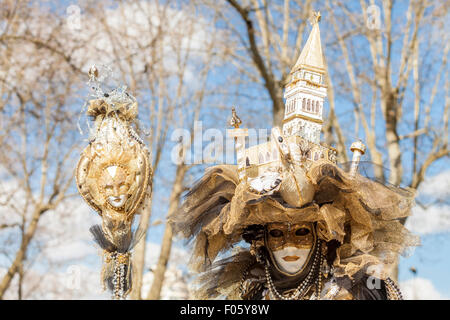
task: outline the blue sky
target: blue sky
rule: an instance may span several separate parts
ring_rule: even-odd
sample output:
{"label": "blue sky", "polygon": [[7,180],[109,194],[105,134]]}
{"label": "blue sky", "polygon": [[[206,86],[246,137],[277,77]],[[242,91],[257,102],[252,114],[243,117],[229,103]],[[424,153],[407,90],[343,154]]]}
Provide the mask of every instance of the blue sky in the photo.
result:
{"label": "blue sky", "polygon": [[[205,107],[200,118],[204,124],[204,129],[211,127],[216,127],[222,130],[226,129],[226,121],[229,115],[229,110],[218,111],[214,106],[221,105],[229,106],[236,105],[245,126],[271,129],[271,104],[266,91],[261,85],[251,84],[235,88],[241,94],[234,96],[216,96],[212,95],[205,100]],[[450,277],[447,272],[450,264],[450,232],[439,234],[430,234],[422,236],[422,246],[417,248],[411,257],[401,259],[399,278],[402,282],[415,276],[408,270],[413,265],[418,271],[417,276],[430,279],[438,290],[446,297],[450,297]],[[152,217],[152,221],[159,219],[164,220],[168,205],[167,201],[170,194],[170,183],[174,178],[175,168],[170,159],[170,152],[164,152],[155,180],[155,190]],[[330,68],[330,76],[335,83],[336,105],[336,110],[341,122],[344,132],[348,138],[347,142],[349,147],[352,139],[365,138],[362,129],[356,136],[353,131],[354,125],[353,106],[347,95],[340,94],[339,89],[336,85],[340,81],[347,81],[346,74]],[[323,17],[320,25],[323,44],[327,60],[341,59],[340,52],[327,43],[327,33],[331,32],[331,27],[327,19],[326,10],[321,10]],[[236,76],[236,71],[232,67],[224,66],[211,74],[208,79],[211,84],[222,84],[226,86],[228,77]],[[431,177],[450,169],[448,158],[436,162],[426,173]],[[156,244],[161,241],[164,230],[164,225],[159,225],[150,229],[147,240]],[[405,2],[396,2],[394,14],[396,19],[401,19],[406,9]],[[411,158],[407,143],[402,145],[402,149],[405,153],[403,159],[404,167],[408,168]],[[199,178],[207,164],[194,168],[190,174],[193,179]],[[367,50],[367,44],[364,39],[357,38],[352,41],[361,50]],[[60,1],[58,8],[63,13],[66,6],[78,3],[74,1]],[[412,97],[410,85],[406,94],[405,104],[410,104]],[[439,107],[444,99],[443,93],[440,92],[434,103]],[[424,88],[423,100],[427,101],[429,97],[429,83]],[[443,72],[437,64],[431,64],[430,72]],[[81,145],[85,145],[86,131],[83,135],[77,135]],[[376,132],[382,136],[385,129],[383,125],[379,125]],[[359,10],[359,5],[357,1],[349,3],[354,10]],[[395,62],[398,57],[400,48],[396,47],[393,54]],[[436,112],[432,116],[434,121],[440,121],[440,113]],[[315,8],[320,10],[324,1],[318,1]],[[303,45],[311,28],[306,27]],[[385,148],[384,140],[379,140],[381,151]],[[422,44],[421,50],[425,51],[429,49],[426,44]],[[168,141],[166,149],[170,150],[173,143]],[[185,243],[177,242],[175,246],[182,248]],[[401,133],[407,133],[407,128],[401,126]],[[53,2],[47,2],[47,6],[54,9]],[[410,176],[406,174],[405,183],[409,182]],[[326,102],[324,115],[329,110]],[[405,114],[405,119],[410,119],[411,114]],[[423,146],[427,148],[427,142],[422,140]],[[141,121],[145,124],[145,118],[141,116]],[[397,69],[398,65],[394,63],[393,68]],[[294,38],[290,37],[292,47]],[[236,21],[238,28],[243,27]],[[96,259],[89,258],[90,263]],[[89,213],[95,215],[94,211]]]}
{"label": "blue sky", "polygon": [[[405,258],[401,257],[400,262],[399,275],[399,279],[401,282],[412,278],[415,276],[430,279],[437,290],[448,299],[450,299],[450,276],[448,275],[450,262],[450,233],[442,233],[440,234],[426,235],[421,237],[422,246],[416,248],[412,256]],[[417,274],[415,275],[409,270],[412,266],[417,270]]]}
{"label": "blue sky", "polygon": [[[430,279],[437,290],[445,296],[450,298],[450,277],[448,273],[448,266],[450,262],[450,256],[445,253],[450,253],[450,233],[421,235],[422,246],[418,247],[410,257],[401,259],[399,274],[400,282],[415,277],[409,269],[414,266],[418,271],[416,276]],[[235,101],[241,110],[249,107],[253,110],[258,110],[251,114],[243,112],[241,116],[244,124],[250,123],[266,129],[271,127],[271,104],[265,91],[261,86],[255,85],[245,89],[245,93],[260,99],[249,99],[243,96]],[[357,136],[353,131],[353,106],[348,97],[340,94],[336,84],[344,74],[336,73],[334,69],[330,69],[330,75],[335,83],[336,105],[336,110],[341,122],[344,133],[348,137],[347,144],[352,143],[352,139],[365,138],[362,128]],[[326,46],[326,33],[330,31],[331,27],[327,19],[326,13],[324,9],[321,25],[321,33],[326,55],[328,60],[339,58],[340,51],[333,51]],[[444,158],[434,163],[426,173],[430,177],[437,175],[446,170],[450,170],[449,160]],[[408,174],[411,160],[411,154],[408,143],[401,143],[402,149],[404,153],[403,162],[405,173],[404,185],[408,184],[411,178]],[[405,2],[396,2],[394,9],[394,18],[401,22],[407,8]],[[163,226],[153,228],[148,237],[150,241],[158,242],[162,238]],[[395,63],[399,59],[400,49],[397,41],[393,54],[393,69],[397,70],[399,66]],[[379,112],[376,133],[383,138],[385,129],[381,122],[382,116]],[[356,46],[361,50],[368,50],[366,39],[359,38],[354,40]],[[404,107],[411,105],[412,93],[412,88],[409,84],[405,97]],[[429,97],[430,83],[425,84],[422,98],[425,103]],[[444,93],[440,92],[434,102],[438,109],[442,102]],[[445,72],[439,68],[440,64],[431,64],[431,69],[435,72]],[[164,215],[165,207],[158,207],[162,210],[154,213],[154,217],[160,217]],[[213,123],[212,126],[225,127],[225,122],[228,115],[224,115],[222,124]],[[435,112],[432,116],[432,121],[439,121],[441,113]],[[384,139],[377,142],[381,151],[385,150]],[[405,113],[402,121],[410,121],[411,113]],[[400,125],[400,133],[405,133],[409,129],[404,125]],[[359,6],[358,2],[351,2],[350,6],[358,10]],[[168,168],[164,175],[170,177],[174,170]],[[421,140],[422,148],[428,148],[426,140]],[[421,52],[430,50],[422,43]],[[310,28],[306,28],[304,42],[306,41]],[[203,117],[204,123],[209,123],[207,117]],[[203,168],[196,170],[197,174],[201,172]],[[394,74],[393,78],[394,84],[397,79]],[[371,160],[366,155],[364,160]],[[426,28],[420,32],[430,31]],[[388,160],[385,154],[384,161]],[[184,245],[178,242],[178,246]],[[327,102],[324,107],[328,108]],[[398,31],[395,25],[394,30]],[[346,81],[345,77],[342,81]]]}

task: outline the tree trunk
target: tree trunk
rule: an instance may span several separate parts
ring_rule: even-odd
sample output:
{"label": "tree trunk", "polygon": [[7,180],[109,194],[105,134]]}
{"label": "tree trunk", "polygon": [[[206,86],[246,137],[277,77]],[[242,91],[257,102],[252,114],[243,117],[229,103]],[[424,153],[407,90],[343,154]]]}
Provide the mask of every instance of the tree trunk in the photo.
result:
{"label": "tree trunk", "polygon": [[[133,287],[130,295],[131,299],[136,300],[141,300],[142,298],[141,294],[143,271],[145,266],[145,262],[146,242],[147,231],[137,244],[133,252],[132,263],[133,261]],[[151,205],[153,196],[150,197],[148,209],[141,213],[141,219],[142,227],[146,230],[148,230],[151,213]]]}
{"label": "tree trunk", "polygon": [[171,225],[167,222],[162,242],[160,254],[157,265],[156,269],[154,271],[154,276],[151,288],[147,297],[147,300],[159,300],[161,296],[161,292],[165,276],[165,272],[167,268],[167,266],[171,251],[172,241],[173,234]]}
{"label": "tree trunk", "polygon": [[273,126],[277,126],[282,127],[284,117],[285,109],[283,97],[283,92],[281,87],[280,87],[275,90],[275,95],[271,95],[271,97],[273,108]]}
{"label": "tree trunk", "polygon": [[[154,272],[154,276],[151,288],[147,297],[148,300],[159,300],[160,298],[168,262],[170,255],[172,243],[173,232],[170,224],[166,222],[166,228],[164,234],[157,266]],[[169,208],[166,216],[169,217],[178,209],[181,195],[183,190],[183,181],[188,168],[184,163],[177,166],[176,175],[171,194]]]}
{"label": "tree trunk", "polygon": [[28,246],[30,242],[33,237],[37,227],[40,216],[48,209],[46,208],[39,208],[38,206],[33,214],[32,219],[28,228],[22,239],[21,245],[17,253],[13,262],[9,268],[6,274],[3,278],[0,284],[0,300],[3,299],[4,294],[9,287],[14,276],[19,270],[22,264],[25,257]]}
{"label": "tree trunk", "polygon": [[[390,85],[388,80],[388,85],[382,97],[382,108],[385,112],[386,133],[387,151],[389,159],[389,183],[398,186],[400,185],[403,179],[402,158],[402,154],[400,149],[398,132],[397,131],[397,125],[401,106],[398,105],[397,100],[397,96]],[[390,277],[395,281],[398,282],[399,266],[399,256],[397,256],[390,273]],[[402,223],[406,223],[406,219],[403,219]]]}

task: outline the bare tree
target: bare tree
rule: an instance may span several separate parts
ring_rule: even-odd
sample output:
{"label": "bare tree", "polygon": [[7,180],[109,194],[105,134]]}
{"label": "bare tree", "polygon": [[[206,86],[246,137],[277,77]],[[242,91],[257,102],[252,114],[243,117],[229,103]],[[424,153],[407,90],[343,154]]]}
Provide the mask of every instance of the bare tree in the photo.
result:
{"label": "bare tree", "polygon": [[[198,88],[193,96],[193,100],[187,106],[193,106],[193,111],[189,112],[187,108],[179,108],[177,124],[182,127],[185,122],[186,115],[193,114],[190,127],[190,134],[191,140],[188,146],[190,146],[194,138],[194,123],[197,121],[204,103],[204,98],[207,93],[207,83],[208,75],[213,66],[214,61],[213,56],[215,45],[215,39],[213,36],[208,42],[206,49],[204,65],[200,71],[198,80],[199,84]],[[147,299],[155,300],[160,299],[165,274],[170,255],[172,245],[173,235],[172,229],[170,223],[166,222],[165,230],[161,246],[161,251],[154,274],[152,285],[148,294]],[[172,190],[169,203],[169,208],[166,217],[173,215],[178,209],[182,193],[185,190],[184,181],[186,174],[192,166],[184,160],[186,153],[191,152],[185,148],[186,144],[183,143],[183,147],[179,151],[179,156],[180,162],[177,166],[175,176],[175,180],[172,186]],[[180,72],[180,77],[184,77],[184,72]],[[175,41],[174,46],[181,41]],[[214,18],[212,24],[214,24]]]}
{"label": "bare tree", "polygon": [[[345,86],[341,86],[342,94],[352,102],[357,117],[356,121],[362,124],[363,131],[369,148],[372,160],[382,166],[387,155],[388,160],[389,176],[381,168],[374,173],[378,179],[398,185],[404,183],[416,189],[424,177],[426,171],[434,161],[449,155],[448,141],[448,68],[446,68],[449,47],[444,38],[445,47],[441,42],[434,42],[435,37],[449,37],[445,34],[433,35],[448,12],[446,5],[428,1],[410,1],[405,6],[406,14],[399,19],[393,17],[394,1],[381,1],[381,6],[360,1],[361,12],[356,12],[342,2],[327,3],[327,11],[335,13],[329,16],[336,38],[336,44],[341,51],[347,77],[350,81]],[[363,36],[368,44],[368,49],[357,53],[358,40],[354,38]],[[412,154],[413,163],[408,173],[404,169],[404,155]],[[444,98],[439,102],[434,100],[439,88]],[[399,55],[394,52],[395,46],[400,48]],[[434,120],[431,115],[438,115],[439,121]],[[435,72],[428,72],[429,68],[436,68]],[[385,127],[384,132],[377,129],[381,126]],[[386,153],[383,152],[385,142]]]}
{"label": "bare tree", "polygon": [[[445,4],[428,1],[409,1],[402,9],[407,13],[399,18],[394,17],[394,1],[386,0],[379,3],[360,1],[361,12],[356,12],[343,2],[327,3],[327,10],[334,13],[329,17],[336,37],[336,44],[341,51],[347,77],[350,81],[341,86],[343,96],[347,96],[354,108],[356,122],[361,124],[372,159],[379,167],[374,171],[375,177],[382,181],[388,181],[396,185],[406,184],[416,190],[424,178],[428,169],[437,160],[449,156],[448,139],[448,97],[449,93],[447,59],[449,47],[447,34],[437,31],[448,13],[448,8]],[[368,42],[368,50],[357,50],[362,37]],[[389,172],[382,170],[387,158]],[[358,124],[355,128],[355,136],[360,132]],[[442,98],[439,102],[435,98],[439,92]],[[408,157],[412,157],[412,166],[406,161]],[[397,278],[397,268],[392,273]],[[384,131],[379,130],[380,126],[385,127]],[[400,48],[399,54],[394,51]],[[405,171],[405,163],[409,169]]]}
{"label": "bare tree", "polygon": [[[31,175],[27,183],[23,182],[23,187],[32,186],[27,192],[35,194],[34,188],[38,170],[34,168],[41,161],[50,174],[62,175],[61,180],[66,178],[61,168],[69,170],[76,158],[73,153],[66,155],[62,153],[31,157],[27,148],[31,148],[30,144],[19,150],[8,134],[21,127],[26,137],[33,136],[31,122],[47,121],[49,129],[49,150],[59,150],[50,145],[60,135],[72,140],[65,142],[63,150],[70,146],[81,146],[80,137],[76,131],[76,119],[81,118],[82,101],[87,95],[84,83],[87,79],[85,72],[93,64],[110,66],[115,71],[113,78],[119,85],[128,84],[131,92],[139,101],[141,122],[138,129],[150,132],[144,137],[152,154],[154,173],[157,173],[163,155],[168,133],[173,126],[174,112],[188,109],[198,97],[198,87],[192,83],[192,78],[203,66],[202,62],[213,53],[205,53],[204,38],[206,20],[199,19],[191,8],[177,8],[175,1],[149,2],[134,1],[109,2],[84,1],[70,10],[64,10],[65,16],[59,15],[57,10],[50,12],[40,3],[31,1],[9,2],[2,12],[6,20],[6,28],[0,36],[2,46],[1,77],[1,109],[3,113],[1,143],[6,146],[10,145],[12,151],[6,150],[2,163],[19,164],[13,156],[15,150],[25,164],[33,164],[33,170],[24,167],[16,170],[15,175]],[[37,227],[38,218],[33,220],[30,236],[26,236],[30,219],[25,215],[24,221],[0,221],[2,233],[21,228],[24,240],[17,262],[26,259],[25,252]],[[135,274],[132,298],[140,299],[146,242],[146,235],[135,248],[134,257]],[[20,275],[20,283],[24,278],[21,263],[14,263],[5,280],[5,291],[15,273]],[[141,220],[144,229],[148,229],[151,213],[150,208],[142,213]],[[42,213],[50,210],[45,204],[45,195],[51,191],[44,176],[44,191]],[[16,109],[16,105],[22,105],[23,120],[10,111]],[[5,197],[4,207],[15,205],[12,197]],[[67,101],[78,95],[84,96],[75,105]],[[52,105],[54,99],[67,115]],[[65,120],[70,118],[70,126],[60,127]],[[62,185],[54,184],[59,188],[55,193],[63,191]],[[53,112],[59,116],[57,121],[52,117]],[[35,204],[26,202],[26,207],[30,208]],[[52,209],[63,201],[52,204]],[[49,88],[58,92],[49,94]],[[53,108],[51,112],[39,111]],[[110,87],[113,83],[104,83]],[[39,150],[38,144],[32,144]],[[37,212],[33,217],[40,217]],[[29,71],[33,70],[32,78]]]}
{"label": "bare tree", "polygon": [[[158,27],[151,23],[144,25],[147,29],[145,39],[139,38],[143,30],[123,29],[124,20],[117,23],[120,14],[128,14],[140,6],[144,6],[143,2],[125,3],[113,16],[106,2],[102,10],[98,10],[98,2],[85,1],[84,16],[72,26],[66,17],[47,12],[38,2],[11,2],[2,10],[6,20],[4,32],[0,36],[2,46],[1,77],[3,124],[1,139],[5,148],[11,147],[2,156],[2,165],[8,169],[10,178],[21,179],[22,188],[26,191],[24,199],[31,200],[17,210],[22,210],[23,222],[2,223],[2,230],[17,226],[21,228],[23,240],[14,260],[1,284],[1,297],[10,284],[13,277],[18,272],[22,275],[22,264],[41,215],[61,203],[69,187],[76,158],[72,150],[81,144],[75,143],[80,138],[76,134],[76,119],[80,118],[81,100],[74,107],[71,100],[87,78],[80,70],[90,68],[88,63],[111,64],[119,69],[120,82],[130,84],[130,89],[137,95],[151,88],[148,109],[143,112],[151,120],[149,142],[155,155],[153,164],[156,171],[174,109],[163,102],[168,93],[161,79],[170,77],[166,69],[155,72],[149,68],[160,65],[157,60],[164,56],[160,46],[156,46],[165,20]],[[154,18],[156,13],[165,14],[166,6],[151,11],[145,6],[146,19]],[[150,215],[150,211],[143,213],[143,224],[148,223]],[[35,186],[39,173],[43,173],[38,191]],[[23,130],[17,133],[21,140],[11,134],[19,129]],[[22,168],[16,168],[18,160],[22,160]],[[99,39],[103,39],[102,46],[95,45]],[[17,205],[9,200],[4,206]],[[36,201],[30,196],[37,197],[37,191],[41,192]],[[35,208],[30,218],[27,212]],[[114,58],[111,60],[101,58],[105,56]],[[53,182],[54,191],[48,186]],[[32,136],[33,143],[28,143]],[[37,169],[40,162],[42,169]]]}
{"label": "bare tree", "polygon": [[[362,137],[368,146],[370,159],[381,166],[375,168],[375,178],[397,184],[402,183],[417,189],[431,168],[439,161],[449,156],[448,142],[449,94],[448,71],[448,37],[445,33],[445,20],[449,13],[446,3],[413,0],[401,3],[388,0],[359,2],[280,0],[228,0],[224,2],[200,0],[181,5],[175,1],[84,1],[77,4],[80,21],[72,24],[69,11],[50,10],[38,1],[23,1],[4,0],[0,9],[0,140],[3,149],[0,155],[0,232],[4,241],[0,253],[10,263],[4,265],[6,272],[0,280],[0,299],[12,288],[11,283],[17,280],[17,297],[24,298],[41,285],[37,276],[28,284],[39,246],[35,241],[44,217],[55,214],[72,194],[72,175],[77,157],[75,152],[82,144],[75,124],[86,96],[86,72],[93,63],[110,65],[116,72],[120,84],[126,84],[139,101],[141,123],[138,128],[151,133],[144,138],[151,151],[155,175],[166,169],[167,142],[170,129],[195,120],[208,95],[221,95],[220,108],[228,107],[227,97],[236,94],[235,101],[254,96],[255,84],[271,104],[273,124],[280,126],[284,112],[283,88],[309,29],[307,20],[313,10],[321,10],[324,18],[321,27],[330,75],[327,79],[329,111],[323,130],[326,142],[337,145],[341,161],[347,161],[346,140]],[[159,299],[172,246],[172,231],[167,224],[152,287],[146,298]],[[177,209],[191,165],[181,163],[166,190],[171,190],[167,215]],[[135,249],[133,261],[136,268],[132,298],[140,300],[146,243],[144,237]],[[208,84],[208,72],[215,68],[218,60],[231,68],[219,76],[227,86]],[[144,228],[149,230],[152,207],[140,216]],[[214,30],[213,25],[220,25],[221,33]]]}
{"label": "bare tree", "polygon": [[74,100],[70,95],[76,88],[73,83],[78,83],[77,70],[69,63],[69,58],[56,50],[51,40],[41,46],[41,37],[48,32],[56,32],[58,27],[45,16],[39,16],[49,24],[35,25],[35,14],[41,13],[26,7],[24,2],[8,2],[3,9],[6,27],[0,37],[0,47],[2,59],[0,63],[0,85],[2,97],[0,138],[3,150],[0,156],[0,165],[2,176],[2,194],[4,198],[2,205],[2,231],[21,239],[18,248],[5,253],[12,259],[6,273],[0,281],[0,300],[8,289],[14,276],[19,275],[18,297],[22,298],[22,283],[24,272],[24,263],[29,253],[30,244],[35,234],[42,216],[59,205],[63,200],[70,196],[69,188],[73,180],[74,152],[77,148],[74,137],[75,129],[74,120],[78,117],[71,107]]}
{"label": "bare tree", "polygon": [[[230,31],[234,46],[232,50],[228,49],[230,53],[230,63],[234,64],[241,76],[245,76],[249,82],[261,84],[267,94],[272,105],[273,125],[281,126],[284,115],[284,108],[283,91],[293,66],[299,56],[305,32],[308,28],[308,21],[313,9],[313,1],[300,1],[286,0],[272,3],[265,0],[253,0],[249,1],[227,0],[226,3],[220,4],[204,0],[205,5],[217,11],[219,16]],[[335,106],[331,78],[328,78],[330,114],[325,121],[325,128],[324,132],[326,141],[330,144],[337,144],[340,160],[344,162],[348,160],[345,150],[345,139],[339,124],[335,111]],[[245,91],[240,85],[238,94],[246,95]],[[230,46],[227,42],[224,46]]]}

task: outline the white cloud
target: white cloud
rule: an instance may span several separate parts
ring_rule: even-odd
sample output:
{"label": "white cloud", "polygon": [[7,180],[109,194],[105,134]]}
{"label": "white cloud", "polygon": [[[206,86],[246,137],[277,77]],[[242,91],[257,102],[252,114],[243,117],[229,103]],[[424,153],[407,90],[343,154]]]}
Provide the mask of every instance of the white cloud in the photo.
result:
{"label": "white cloud", "polygon": [[450,206],[446,205],[442,206],[431,206],[424,210],[421,206],[416,206],[413,210],[413,215],[409,217],[405,225],[410,231],[423,235],[428,234],[437,233],[450,232]]}
{"label": "white cloud", "polygon": [[96,254],[98,250],[95,249],[93,244],[86,243],[82,241],[75,241],[77,242],[65,243],[53,247],[49,247],[44,250],[44,253],[51,262],[62,262],[72,260],[80,260],[91,254]]}
{"label": "white cloud", "polygon": [[[187,250],[172,246],[170,256],[169,263],[176,265],[186,265],[189,260],[190,254]],[[147,265],[153,267],[155,266],[159,258],[161,245],[153,242],[147,242],[146,247],[146,255],[145,260]]]}
{"label": "white cloud", "polygon": [[[168,266],[166,270],[165,277],[161,294],[161,299],[166,300],[183,300],[191,298],[189,284],[190,280],[186,269],[187,261],[189,261],[190,253],[186,250],[173,245],[171,249],[171,253]],[[143,280],[143,284],[141,290],[142,297],[144,298],[148,295],[153,279],[153,271],[148,271],[149,269],[154,270],[158,261],[161,245],[153,242],[147,242],[146,249],[146,261],[147,271],[144,271]]]}
{"label": "white cloud", "polygon": [[409,217],[406,223],[406,227],[411,231],[422,235],[436,233],[450,232],[450,205],[444,202],[450,197],[450,169],[434,176],[426,178],[426,179],[420,186],[417,194],[417,198],[424,206],[417,205],[413,208],[411,217]]}
{"label": "white cloud", "polygon": [[30,210],[25,209],[26,201],[26,194],[21,187],[19,181],[15,179],[10,178],[4,169],[0,165],[0,224],[5,224],[9,225],[16,224],[20,224],[22,221],[22,214],[26,211],[26,217],[29,218],[30,214]]}
{"label": "white cloud", "polygon": [[430,280],[423,278],[417,277],[405,281],[400,284],[400,288],[402,292],[403,296],[405,300],[439,300],[448,299],[450,298],[443,295],[435,288]]}
{"label": "white cloud", "polygon": [[[190,292],[186,277],[181,270],[173,266],[169,266],[166,271],[163,286],[161,293],[161,300],[185,300],[190,298]],[[143,277],[143,283],[141,293],[144,298],[148,295],[151,285],[153,281],[153,272],[146,272]]]}
{"label": "white cloud", "polygon": [[450,169],[441,173],[425,179],[419,187],[418,191],[419,195],[429,196],[436,199],[444,199],[450,195]]}
{"label": "white cloud", "polygon": [[[70,265],[60,271],[50,270],[43,272],[39,272],[33,269],[26,272],[24,278],[22,290],[22,299],[33,300],[82,299],[110,299],[110,294],[106,291],[104,291],[100,283],[100,270],[90,268],[84,265]],[[10,286],[5,294],[4,299],[9,300],[18,299],[18,277],[14,277]],[[0,269],[0,275],[4,274],[5,270]]]}

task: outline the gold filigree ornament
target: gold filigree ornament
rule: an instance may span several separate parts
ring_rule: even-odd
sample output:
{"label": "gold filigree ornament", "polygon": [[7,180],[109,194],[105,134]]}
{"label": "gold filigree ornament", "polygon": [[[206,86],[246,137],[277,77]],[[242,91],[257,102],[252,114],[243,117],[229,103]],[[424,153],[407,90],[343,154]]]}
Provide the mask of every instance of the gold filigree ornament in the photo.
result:
{"label": "gold filigree ornament", "polygon": [[114,298],[124,298],[131,289],[131,260],[120,258],[127,255],[142,234],[142,230],[132,232],[132,226],[135,215],[140,213],[145,206],[151,190],[151,179],[152,171],[148,149],[132,127],[138,112],[138,107],[136,99],[124,91],[114,91],[110,94],[103,94],[96,80],[98,73],[90,72],[91,81],[95,82],[97,91],[97,98],[90,101],[88,106],[87,115],[94,119],[95,127],[88,146],[83,150],[76,169],[76,180],[78,189],[84,200],[102,217],[102,226],[92,226],[91,230],[97,242],[102,248],[105,254],[103,274],[103,281],[114,293]]}

